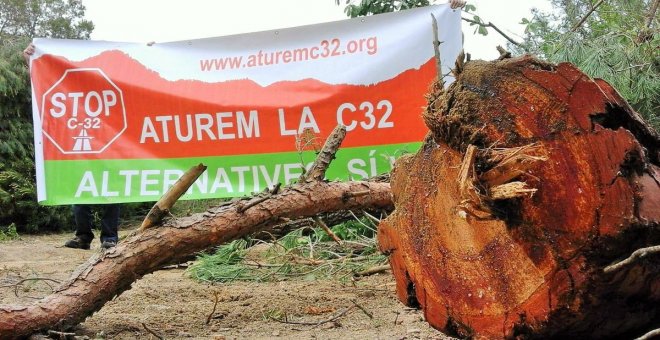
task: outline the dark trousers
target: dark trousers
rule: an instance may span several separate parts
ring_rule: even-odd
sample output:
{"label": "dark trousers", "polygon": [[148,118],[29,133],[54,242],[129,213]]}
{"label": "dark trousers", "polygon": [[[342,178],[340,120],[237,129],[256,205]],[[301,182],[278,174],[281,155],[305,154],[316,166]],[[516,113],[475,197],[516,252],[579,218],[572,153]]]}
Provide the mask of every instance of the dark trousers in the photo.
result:
{"label": "dark trousers", "polygon": [[90,242],[95,238],[92,229],[94,219],[92,213],[93,208],[97,208],[101,213],[101,234],[100,236],[101,242],[108,241],[118,242],[118,232],[120,205],[118,204],[105,204],[101,205],[73,205],[73,212],[76,225],[76,231],[75,235],[84,242]]}

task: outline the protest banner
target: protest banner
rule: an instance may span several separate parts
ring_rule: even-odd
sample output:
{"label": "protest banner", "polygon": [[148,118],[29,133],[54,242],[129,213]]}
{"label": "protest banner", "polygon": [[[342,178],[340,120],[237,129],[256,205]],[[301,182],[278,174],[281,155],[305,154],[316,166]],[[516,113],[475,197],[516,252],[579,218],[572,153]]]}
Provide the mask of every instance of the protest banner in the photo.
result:
{"label": "protest banner", "polygon": [[315,152],[337,124],[347,125],[347,138],[327,174],[328,179],[360,179],[389,171],[396,156],[417,150],[427,130],[421,119],[424,96],[437,73],[434,56],[431,12],[437,18],[443,73],[447,73],[461,47],[460,12],[439,5],[393,13],[300,27],[221,37],[153,44],[47,39],[35,39],[36,52],[31,61],[32,90],[38,193],[38,200],[44,205],[155,201],[192,165],[203,163],[209,167],[182,199],[193,199],[242,196],[280,183],[287,184],[297,179],[314,159]]}

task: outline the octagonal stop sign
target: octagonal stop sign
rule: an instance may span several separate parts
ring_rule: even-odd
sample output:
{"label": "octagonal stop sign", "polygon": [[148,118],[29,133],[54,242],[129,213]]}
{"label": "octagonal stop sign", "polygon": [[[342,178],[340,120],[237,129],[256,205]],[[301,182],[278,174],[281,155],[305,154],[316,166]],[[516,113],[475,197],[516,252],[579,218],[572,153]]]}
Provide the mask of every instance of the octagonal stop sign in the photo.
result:
{"label": "octagonal stop sign", "polygon": [[110,79],[101,69],[95,68],[67,69],[62,77],[49,89],[43,95],[41,109],[42,130],[45,136],[64,154],[101,153],[125,131],[127,126],[124,102],[121,90]]}

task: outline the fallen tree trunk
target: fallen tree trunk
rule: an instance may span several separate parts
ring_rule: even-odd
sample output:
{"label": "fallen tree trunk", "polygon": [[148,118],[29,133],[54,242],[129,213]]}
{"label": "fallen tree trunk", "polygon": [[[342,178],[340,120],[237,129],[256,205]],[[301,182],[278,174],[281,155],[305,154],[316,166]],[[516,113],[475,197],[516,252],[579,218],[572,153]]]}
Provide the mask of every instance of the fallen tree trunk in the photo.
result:
{"label": "fallen tree trunk", "polygon": [[79,323],[99,309],[108,301],[128,289],[134,281],[169,264],[180,263],[199,251],[261,231],[291,219],[314,216],[323,213],[354,209],[391,209],[390,183],[370,181],[340,183],[323,181],[324,174],[346,134],[345,126],[338,126],[331,133],[306,179],[302,177],[298,183],[280,190],[278,185],[267,192],[249,198],[218,206],[203,213],[168,221],[158,228],[151,226],[157,223],[172,205],[180,193],[184,192],[205,167],[201,164],[193,168],[154,207],[141,228],[115,247],[98,253],[74,272],[68,281],[56,288],[54,293],[33,304],[25,306],[0,306],[0,339],[25,337],[36,332],[54,329],[66,329]]}
{"label": "fallen tree trunk", "polygon": [[[609,84],[591,79],[569,64],[552,65],[527,57],[490,62],[474,61],[465,63],[446,92],[436,85],[423,116],[431,132],[418,153],[397,160],[391,182],[396,211],[379,225],[378,239],[382,251],[388,254],[396,278],[398,297],[408,305],[422,308],[429,324],[452,335],[463,337],[510,338],[594,338],[640,335],[660,324],[660,257],[652,246],[660,244],[660,144],[657,133],[647,126]],[[610,266],[643,247],[648,247],[622,266]]]}
{"label": "fallen tree trunk", "polygon": [[[325,212],[355,208],[386,208],[391,205],[389,183],[359,182],[346,183],[313,181],[289,187],[267,200],[240,213],[236,204],[213,208],[204,213],[169,221],[160,227],[148,229],[132,235],[118,244],[115,248],[97,254],[86,263],[80,266],[68,281],[57,288],[55,292],[34,304],[25,306],[0,306],[0,338],[9,338],[25,336],[41,330],[62,329],[78,324],[114,297],[129,289],[132,283],[141,277],[166,265],[179,262],[191,254],[253,233],[278,223],[283,218],[292,218],[312,216]],[[361,193],[355,196],[351,193]]]}

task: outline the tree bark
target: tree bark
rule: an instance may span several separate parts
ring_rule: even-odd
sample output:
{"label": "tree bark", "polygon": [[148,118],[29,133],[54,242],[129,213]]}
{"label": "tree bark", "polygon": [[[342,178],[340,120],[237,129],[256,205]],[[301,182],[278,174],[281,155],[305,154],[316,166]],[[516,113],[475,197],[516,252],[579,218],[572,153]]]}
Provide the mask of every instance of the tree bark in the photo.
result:
{"label": "tree bark", "polygon": [[423,116],[430,131],[419,153],[398,159],[391,180],[395,211],[379,225],[378,238],[381,250],[388,254],[397,283],[397,295],[407,305],[423,308],[427,322],[453,336],[496,338],[593,338],[640,335],[660,324],[660,256],[652,253],[617,270],[605,272],[604,268],[630,256],[635,250],[660,244],[660,144],[657,132],[648,127],[610,85],[600,80],[592,80],[570,64],[550,65],[527,56],[490,62],[469,61],[446,92],[436,85]]}
{"label": "tree bark", "polygon": [[[57,288],[56,292],[31,305],[21,306],[8,305],[0,306],[0,338],[16,338],[29,335],[41,330],[66,328],[77,324],[102,307],[105,303],[129,288],[135,280],[168,264],[176,263],[194,253],[265,229],[280,222],[285,218],[295,218],[311,216],[326,212],[356,208],[387,209],[391,204],[389,183],[359,182],[346,183],[314,181],[285,188],[281,192],[241,213],[237,209],[238,203],[210,209],[206,212],[179,219],[166,221],[163,226],[135,233],[110,250],[98,253],[78,268],[68,281]],[[370,191],[368,195],[351,195],[366,190]]]}
{"label": "tree bark", "polygon": [[158,200],[150,210],[140,226],[140,229],[145,229],[151,227],[160,223],[164,217],[170,213],[170,210],[176,202],[197,179],[207,168],[204,164],[199,164],[192,167],[177,180],[173,186],[169,188],[167,192]]}
{"label": "tree bark", "polygon": [[108,301],[128,289],[133,282],[143,276],[169,264],[176,264],[207,248],[261,231],[268,230],[284,221],[357,208],[365,210],[391,209],[389,183],[380,182],[380,176],[364,182],[330,183],[324,181],[326,171],[346,135],[346,127],[340,124],[330,134],[306,177],[301,177],[299,182],[280,192],[280,184],[252,197],[222,204],[210,209],[205,213],[167,222],[160,228],[150,228],[161,223],[162,219],[177,200],[206,168],[203,163],[191,168],[156,204],[138,230],[114,248],[102,250],[75,271],[69,280],[56,289],[54,293],[34,304],[27,306],[0,306],[0,338],[19,338],[43,330],[58,328],[65,329],[79,323],[99,309]]}

